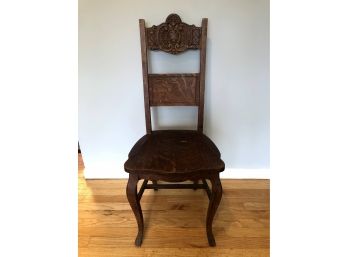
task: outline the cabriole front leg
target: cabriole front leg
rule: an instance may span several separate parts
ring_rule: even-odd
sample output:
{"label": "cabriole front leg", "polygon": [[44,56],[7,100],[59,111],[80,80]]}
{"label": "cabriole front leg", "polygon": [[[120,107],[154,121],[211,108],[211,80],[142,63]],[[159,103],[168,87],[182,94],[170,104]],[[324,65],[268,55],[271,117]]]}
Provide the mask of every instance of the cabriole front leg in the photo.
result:
{"label": "cabriole front leg", "polygon": [[212,227],[213,219],[215,215],[217,209],[220,203],[222,195],[222,189],[221,182],[219,177],[219,173],[215,174],[209,178],[211,182],[212,186],[212,191],[208,209],[207,217],[206,222],[206,229],[208,241],[210,246],[216,246],[216,244],[214,236],[212,231]]}
{"label": "cabriole front leg", "polygon": [[137,246],[141,246],[144,232],[144,227],[143,216],[141,207],[140,202],[137,195],[137,188],[138,176],[133,174],[129,174],[129,178],[126,191],[128,200],[131,207],[136,218],[136,219],[138,226],[138,233],[135,241],[135,245]]}

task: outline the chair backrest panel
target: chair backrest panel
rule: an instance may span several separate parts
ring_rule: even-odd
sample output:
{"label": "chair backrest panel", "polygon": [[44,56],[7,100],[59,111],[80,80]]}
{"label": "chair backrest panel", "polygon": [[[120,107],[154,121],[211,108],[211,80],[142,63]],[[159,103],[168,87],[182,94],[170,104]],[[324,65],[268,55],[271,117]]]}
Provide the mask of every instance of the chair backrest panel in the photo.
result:
{"label": "chair backrest panel", "polygon": [[[139,19],[140,31],[144,91],[144,103],[147,135],[152,132],[151,121],[151,115],[150,106],[198,106],[198,117],[197,130],[203,133],[203,123],[205,76],[206,48],[207,26],[207,19],[203,17],[201,28],[194,25],[189,25],[182,22],[180,17],[176,14],[170,14],[167,18],[165,22],[157,26],[153,26],[149,28],[145,28],[145,20]],[[166,52],[170,54],[179,54],[188,50],[200,50],[200,68],[199,73],[165,74],[148,74],[148,50],[157,50]]]}
{"label": "chair backrest panel", "polygon": [[176,14],[170,14],[167,18],[165,22],[157,26],[153,26],[146,29],[147,46],[149,50],[159,50],[164,51],[171,54],[177,54],[185,51],[189,49],[199,49],[200,47],[201,28],[194,25],[189,25],[182,22],[180,17]]}
{"label": "chair backrest panel", "polygon": [[148,75],[150,106],[199,106],[199,73],[193,73],[191,74],[148,74]]}

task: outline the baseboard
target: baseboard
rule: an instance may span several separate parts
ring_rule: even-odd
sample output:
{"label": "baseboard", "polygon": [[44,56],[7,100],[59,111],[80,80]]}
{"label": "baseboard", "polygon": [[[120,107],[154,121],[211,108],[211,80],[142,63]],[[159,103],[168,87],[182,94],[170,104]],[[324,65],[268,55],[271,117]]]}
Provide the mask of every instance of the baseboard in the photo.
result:
{"label": "baseboard", "polygon": [[244,169],[230,168],[226,168],[224,172],[220,173],[220,177],[224,179],[270,179],[270,169]]}
{"label": "baseboard", "polygon": [[[226,168],[224,172],[220,173],[220,177],[223,179],[270,179],[270,169],[246,169]],[[124,179],[128,178],[128,173],[124,172],[123,167],[115,167],[109,168],[105,167],[98,169],[89,169],[86,167],[84,171],[84,175],[85,179]]]}
{"label": "baseboard", "polygon": [[88,168],[87,166],[84,170],[84,175],[85,179],[124,179],[128,178],[128,173],[125,172],[123,167],[118,167],[108,168],[104,167],[100,168]]}

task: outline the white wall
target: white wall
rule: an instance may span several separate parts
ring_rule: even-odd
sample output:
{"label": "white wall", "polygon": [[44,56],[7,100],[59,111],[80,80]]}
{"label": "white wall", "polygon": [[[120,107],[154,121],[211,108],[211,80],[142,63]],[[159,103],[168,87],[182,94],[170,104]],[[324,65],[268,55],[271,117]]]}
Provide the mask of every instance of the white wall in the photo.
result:
{"label": "white wall", "polygon": [[[79,140],[86,168],[85,173],[86,178],[120,178],[128,176],[123,169],[123,164],[131,147],[145,132],[141,59],[138,18],[144,18],[147,26],[163,23],[169,13],[178,13],[184,22],[200,26],[202,17],[208,18],[208,34],[207,57],[205,113],[204,132],[216,143],[220,150],[227,169],[223,177],[234,177],[234,173],[229,171],[235,169],[241,177],[248,177],[251,169],[255,177],[269,167],[269,0],[179,0],[171,1],[149,0],[145,1],[135,0],[79,0]],[[179,128],[193,128],[196,123],[197,110],[193,107],[161,107],[153,110],[155,128],[167,128],[175,124]],[[193,51],[175,57],[165,53],[154,53],[149,56],[153,58],[151,65],[151,72],[171,72],[198,71],[197,51]]]}

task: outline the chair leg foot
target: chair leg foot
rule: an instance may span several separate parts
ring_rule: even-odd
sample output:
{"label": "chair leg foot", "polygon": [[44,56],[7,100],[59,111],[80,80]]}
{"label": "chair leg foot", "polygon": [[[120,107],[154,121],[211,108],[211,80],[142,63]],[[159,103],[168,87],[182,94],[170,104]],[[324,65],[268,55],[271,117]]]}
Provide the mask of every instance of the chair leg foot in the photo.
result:
{"label": "chair leg foot", "polygon": [[197,189],[197,187],[199,180],[194,180],[194,184],[193,182],[194,187],[193,190],[196,191]]}
{"label": "chair leg foot", "polygon": [[213,234],[209,235],[211,236],[208,235],[208,240],[209,246],[214,247],[216,246],[216,244]]}
{"label": "chair leg foot", "polygon": [[212,227],[213,219],[215,215],[217,209],[220,203],[222,195],[222,189],[221,182],[219,176],[219,174],[214,174],[213,176],[209,178],[211,182],[212,186],[212,191],[211,198],[209,204],[206,222],[206,229],[208,241],[210,246],[216,246],[216,244],[214,236],[212,231]]}
{"label": "chair leg foot", "polygon": [[138,233],[135,241],[135,245],[139,247],[140,245],[141,247],[144,231],[144,227],[143,216],[141,207],[140,202],[137,196],[137,183],[139,179],[138,179],[137,175],[131,174],[129,174],[129,178],[126,191],[128,200],[136,219],[138,227]]}
{"label": "chair leg foot", "polygon": [[135,241],[135,245],[138,247],[140,247],[142,243],[143,237],[143,235],[138,233],[138,234]]}
{"label": "chair leg foot", "polygon": [[[157,180],[153,180],[152,182],[154,186],[157,186]],[[158,191],[158,188],[154,188],[154,191]]]}

